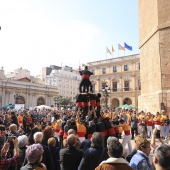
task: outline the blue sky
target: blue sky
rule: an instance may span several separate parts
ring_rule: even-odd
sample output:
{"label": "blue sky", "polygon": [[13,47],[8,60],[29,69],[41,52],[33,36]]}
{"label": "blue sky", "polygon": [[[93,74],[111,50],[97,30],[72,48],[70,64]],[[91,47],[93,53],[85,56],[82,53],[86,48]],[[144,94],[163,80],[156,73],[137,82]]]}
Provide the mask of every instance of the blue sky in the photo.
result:
{"label": "blue sky", "polygon": [[[0,24],[1,28],[0,35],[0,49],[1,63],[0,67],[4,66],[5,73],[21,67],[30,70],[32,75],[37,75],[43,67],[51,65],[68,65],[76,68],[83,63],[85,64],[92,61],[102,60],[107,58],[118,57],[118,42],[122,45],[126,42],[129,45],[133,47],[133,51],[126,50],[125,55],[135,54],[139,53],[138,22],[138,1],[136,0],[87,0],[9,0],[0,0]],[[106,56],[106,46],[111,50],[112,44],[115,50],[115,51],[112,55],[108,54]],[[119,57],[124,55],[124,51],[119,51]]]}

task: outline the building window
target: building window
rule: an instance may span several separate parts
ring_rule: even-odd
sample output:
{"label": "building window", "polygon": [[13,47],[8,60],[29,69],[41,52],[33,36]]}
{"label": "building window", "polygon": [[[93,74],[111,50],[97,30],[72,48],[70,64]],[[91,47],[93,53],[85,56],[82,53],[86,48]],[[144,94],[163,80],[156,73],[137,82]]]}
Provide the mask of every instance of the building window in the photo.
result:
{"label": "building window", "polygon": [[106,68],[102,68],[102,74],[106,74]]}
{"label": "building window", "polygon": [[115,65],[113,68],[113,72],[117,72],[117,67]]}
{"label": "building window", "polygon": [[138,68],[140,71],[140,63],[138,63]]}
{"label": "building window", "polygon": [[142,81],[138,80],[138,89],[141,90],[141,82]]}
{"label": "building window", "polygon": [[129,91],[129,81],[125,81],[124,84],[124,91]]}
{"label": "building window", "polygon": [[117,90],[117,82],[113,82],[113,92],[116,92]]}
{"label": "building window", "polygon": [[124,65],[124,71],[128,71],[128,65]]}

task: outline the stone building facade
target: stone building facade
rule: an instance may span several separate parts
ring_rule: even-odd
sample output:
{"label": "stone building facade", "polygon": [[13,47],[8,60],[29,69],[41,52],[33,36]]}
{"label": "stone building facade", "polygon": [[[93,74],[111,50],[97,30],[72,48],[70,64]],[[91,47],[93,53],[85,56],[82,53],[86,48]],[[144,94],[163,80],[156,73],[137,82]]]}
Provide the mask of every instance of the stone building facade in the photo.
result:
{"label": "stone building facade", "polygon": [[139,16],[139,44],[140,52],[141,74],[141,94],[139,97],[139,107],[151,112],[154,113],[158,111],[165,110],[168,114],[170,111],[170,49],[170,0],[156,0],[152,1],[142,0],[138,0]]}
{"label": "stone building facade", "polygon": [[[54,105],[54,96],[55,98],[58,94],[58,91],[56,87],[44,85],[42,84],[32,83],[29,78],[23,78],[18,80],[11,80],[10,78],[6,78],[4,74],[4,70],[2,68],[0,71],[0,108],[9,104],[24,104],[24,108],[28,109],[30,107],[34,107],[38,105],[47,105],[49,106]],[[18,93],[19,97],[19,98],[14,97],[15,94],[15,97]]]}
{"label": "stone building facade", "polygon": [[127,104],[131,104],[135,106],[138,106],[138,97],[140,94],[141,83],[140,82],[140,59],[139,54],[135,54],[135,55],[126,56],[122,57],[114,58],[103,60],[92,62],[87,63],[88,66],[90,71],[92,71],[94,75],[91,76],[90,79],[92,83],[93,87],[95,93],[100,93],[102,94],[101,101],[101,105],[103,106],[105,105],[106,97],[104,97],[102,92],[102,88],[106,85],[110,87],[111,91],[108,98],[108,105],[110,108],[114,108],[120,105]]}
{"label": "stone building facade", "polygon": [[52,86],[56,86],[58,89],[59,94],[58,95],[62,96],[65,98],[70,98],[72,102],[75,102],[75,97],[79,92],[78,88],[81,80],[81,77],[78,71],[77,70],[73,70],[73,68],[72,67],[64,66],[66,67],[52,66],[50,67],[48,67],[42,68],[42,79],[44,79],[45,83]]}

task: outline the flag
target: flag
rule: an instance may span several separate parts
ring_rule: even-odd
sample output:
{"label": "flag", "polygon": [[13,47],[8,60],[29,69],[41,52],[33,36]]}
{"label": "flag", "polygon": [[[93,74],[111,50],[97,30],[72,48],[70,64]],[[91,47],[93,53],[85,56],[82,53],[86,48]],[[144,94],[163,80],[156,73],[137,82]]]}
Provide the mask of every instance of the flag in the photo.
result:
{"label": "flag", "polygon": [[113,47],[112,45],[112,52],[116,52],[115,51]]}
{"label": "flag", "polygon": [[125,47],[124,47],[119,44],[118,45],[118,49],[121,50],[125,50]]}
{"label": "flag", "polygon": [[127,45],[124,41],[124,47],[129,50],[132,51],[132,46]]}
{"label": "flag", "polygon": [[106,46],[106,53],[108,53],[112,54],[108,48]]}

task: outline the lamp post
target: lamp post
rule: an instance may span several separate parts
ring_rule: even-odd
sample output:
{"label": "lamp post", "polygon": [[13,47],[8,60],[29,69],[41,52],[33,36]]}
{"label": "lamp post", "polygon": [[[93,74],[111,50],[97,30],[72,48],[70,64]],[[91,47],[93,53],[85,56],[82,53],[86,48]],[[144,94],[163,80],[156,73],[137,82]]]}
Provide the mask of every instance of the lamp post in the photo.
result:
{"label": "lamp post", "polygon": [[54,97],[54,102],[56,108],[58,97]]}
{"label": "lamp post", "polygon": [[102,87],[103,96],[105,97],[105,109],[107,109],[108,99],[109,95],[111,91],[110,86],[109,88],[106,84],[104,87]]}
{"label": "lamp post", "polygon": [[19,104],[17,102],[20,98],[21,96],[17,94],[15,96],[14,94],[15,104]]}

